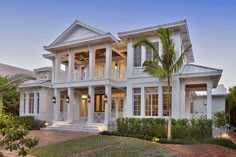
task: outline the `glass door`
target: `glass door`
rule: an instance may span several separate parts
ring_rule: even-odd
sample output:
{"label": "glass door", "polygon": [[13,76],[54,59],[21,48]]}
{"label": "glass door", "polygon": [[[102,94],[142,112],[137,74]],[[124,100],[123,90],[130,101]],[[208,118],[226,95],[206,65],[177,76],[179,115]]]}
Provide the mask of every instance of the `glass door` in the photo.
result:
{"label": "glass door", "polygon": [[86,121],[88,116],[88,108],[87,97],[84,95],[82,95],[80,106],[80,119],[81,119]]}

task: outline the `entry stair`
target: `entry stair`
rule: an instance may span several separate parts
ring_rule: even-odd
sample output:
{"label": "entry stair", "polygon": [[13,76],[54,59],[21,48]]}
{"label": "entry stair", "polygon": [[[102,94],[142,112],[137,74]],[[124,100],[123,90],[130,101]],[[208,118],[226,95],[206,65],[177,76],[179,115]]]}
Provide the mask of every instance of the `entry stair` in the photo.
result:
{"label": "entry stair", "polygon": [[93,134],[97,135],[101,132],[104,131],[105,127],[104,123],[95,123],[77,122],[71,123],[64,121],[55,121],[51,124],[53,125],[48,126],[45,128],[41,128],[41,130],[55,131],[66,132],[73,132],[80,133]]}

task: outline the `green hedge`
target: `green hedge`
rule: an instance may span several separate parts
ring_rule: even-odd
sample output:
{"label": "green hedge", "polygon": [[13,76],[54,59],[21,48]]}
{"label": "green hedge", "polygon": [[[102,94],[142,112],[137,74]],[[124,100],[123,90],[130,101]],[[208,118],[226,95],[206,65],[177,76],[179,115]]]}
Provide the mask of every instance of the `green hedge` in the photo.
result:
{"label": "green hedge", "polygon": [[[150,140],[154,137],[162,138],[166,138],[167,136],[167,121],[166,119],[156,118],[119,118],[121,119],[117,119],[117,132],[113,134],[124,136],[136,137]],[[187,120],[189,119],[177,119],[179,120],[172,119],[172,138],[175,139],[198,139],[212,137],[212,122],[211,120],[199,119]]]}
{"label": "green hedge", "polygon": [[18,125],[22,125],[29,130],[39,130],[41,128],[46,127],[45,125],[45,121],[42,121],[38,119],[34,119],[36,118],[32,116],[24,116],[20,117],[16,117],[16,122]]}

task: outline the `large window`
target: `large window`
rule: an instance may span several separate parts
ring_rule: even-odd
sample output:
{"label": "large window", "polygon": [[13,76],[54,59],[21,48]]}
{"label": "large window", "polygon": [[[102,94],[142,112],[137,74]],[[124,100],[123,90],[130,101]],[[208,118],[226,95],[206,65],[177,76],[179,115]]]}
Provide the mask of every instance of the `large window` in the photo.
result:
{"label": "large window", "polygon": [[158,116],[158,88],[156,87],[147,87],[149,88],[145,88],[145,101],[146,99],[145,108],[145,116]]}
{"label": "large window", "polygon": [[140,116],[141,114],[141,88],[133,88],[133,115],[136,116]]}
{"label": "large window", "polygon": [[34,93],[29,93],[29,114],[33,114],[34,112]]}
{"label": "large window", "polygon": [[135,48],[134,49],[134,67],[141,67],[141,47],[140,46]]}
{"label": "large window", "polygon": [[[153,50],[150,48],[146,48],[146,60],[149,61],[153,60],[154,54]],[[159,42],[153,42],[153,44],[157,51],[159,52]]]}
{"label": "large window", "polygon": [[105,110],[105,109],[104,94],[96,94],[95,97],[95,106],[94,109],[95,107],[95,112],[104,112]]}
{"label": "large window", "polygon": [[[169,114],[169,108],[170,108],[169,104],[171,104],[172,93],[170,96],[170,101],[168,98],[168,87],[164,86],[166,87],[163,87],[163,116],[168,116]],[[170,90],[172,90],[171,88]]]}

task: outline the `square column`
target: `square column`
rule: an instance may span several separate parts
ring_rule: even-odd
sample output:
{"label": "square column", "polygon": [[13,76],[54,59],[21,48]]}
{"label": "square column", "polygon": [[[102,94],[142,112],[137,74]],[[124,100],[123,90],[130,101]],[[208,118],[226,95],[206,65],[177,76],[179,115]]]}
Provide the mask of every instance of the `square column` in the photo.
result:
{"label": "square column", "polygon": [[67,80],[69,81],[73,81],[74,79],[73,75],[74,77],[74,56],[75,54],[68,49],[67,53],[68,51],[68,57],[69,55],[68,60],[68,71]]}
{"label": "square column", "polygon": [[185,109],[186,103],[185,101],[186,93],[185,89],[186,91],[185,86],[185,85],[182,80],[181,85],[180,102],[181,109],[180,110],[180,118],[186,118],[186,114],[185,111],[186,113]]}
{"label": "square column", "polygon": [[55,68],[54,66],[55,73],[54,71],[55,76],[54,77],[55,81],[53,82],[57,82],[60,81],[61,66],[61,56],[57,54],[55,56]]}
{"label": "square column", "polygon": [[73,120],[73,114],[74,100],[74,89],[72,88],[68,88],[68,91],[69,103],[67,103],[67,122],[70,122],[70,124]]}
{"label": "square column", "polygon": [[93,80],[94,79],[95,65],[95,52],[93,47],[89,46],[89,80]]}
{"label": "square column", "polygon": [[163,116],[163,92],[162,85],[159,85],[158,88],[158,99],[159,97],[158,102],[158,116],[161,117]]}
{"label": "square column", "polygon": [[86,122],[91,123],[92,123],[94,119],[94,102],[95,104],[94,97],[94,87],[90,86],[89,85],[88,94],[90,97],[90,102],[88,102],[88,121]]}
{"label": "square column", "polygon": [[105,118],[104,122],[106,126],[108,126],[111,116],[111,86],[110,85],[106,85],[105,88],[105,93],[107,96],[107,102],[105,102]]}
{"label": "square column", "polygon": [[20,110],[19,114],[20,116],[24,114],[24,109],[25,111],[24,106],[24,94],[21,90],[20,95]]}
{"label": "square column", "polygon": [[212,82],[209,82],[207,85],[207,119],[212,119]]}
{"label": "square column", "polygon": [[56,103],[54,103],[54,119],[52,120],[56,121],[59,120],[60,105],[60,89],[54,88],[54,95],[56,99]]}
{"label": "square column", "polygon": [[52,61],[52,83],[56,82],[55,81],[55,57]]}
{"label": "square column", "polygon": [[106,43],[106,54],[105,58],[106,56],[105,61],[105,78],[108,79],[111,77],[111,71],[112,67],[111,69],[112,61],[112,48],[111,43]]}
{"label": "square column", "polygon": [[133,115],[133,93],[132,82],[128,80],[127,82],[126,95],[126,105],[125,107],[126,113],[125,117],[132,117]]}
{"label": "square column", "polygon": [[33,114],[38,114],[37,111],[37,92],[34,92],[34,107]]}

